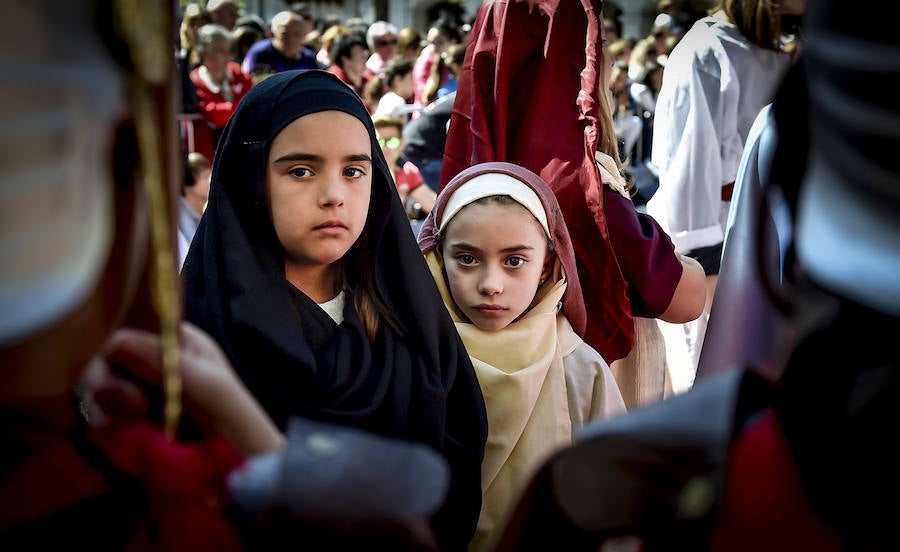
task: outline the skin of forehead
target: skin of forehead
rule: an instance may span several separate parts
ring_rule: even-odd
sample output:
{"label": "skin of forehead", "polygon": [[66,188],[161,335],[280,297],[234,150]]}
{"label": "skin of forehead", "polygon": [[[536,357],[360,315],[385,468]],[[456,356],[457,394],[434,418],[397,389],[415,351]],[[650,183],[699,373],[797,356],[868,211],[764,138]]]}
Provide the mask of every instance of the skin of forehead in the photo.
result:
{"label": "skin of forehead", "polygon": [[[535,216],[524,205],[513,199],[509,202],[501,203],[493,199],[495,196],[487,196],[492,198],[490,201],[484,202],[474,201],[467,204],[461,208],[448,223],[444,231],[444,235],[449,235],[449,230],[460,215],[466,212],[466,210],[473,206],[478,206],[484,208],[488,206],[492,206],[501,209],[518,209],[523,213],[528,214],[528,220],[534,223],[540,235],[546,236],[543,228]],[[519,228],[509,228],[510,236],[516,236],[521,229]],[[496,194],[504,196],[506,194]]]}

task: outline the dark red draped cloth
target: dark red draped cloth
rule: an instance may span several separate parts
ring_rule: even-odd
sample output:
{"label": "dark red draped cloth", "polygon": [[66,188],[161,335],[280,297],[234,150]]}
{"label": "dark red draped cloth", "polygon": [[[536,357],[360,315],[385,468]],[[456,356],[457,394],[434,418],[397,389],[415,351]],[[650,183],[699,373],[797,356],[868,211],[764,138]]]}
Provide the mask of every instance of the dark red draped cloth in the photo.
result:
{"label": "dark red draped cloth", "polygon": [[815,550],[821,552],[836,552],[844,549],[838,533],[815,514],[803,492],[798,469],[788,450],[779,421],[773,411],[768,411],[737,437],[728,460],[725,489],[719,519],[711,549],[731,552],[762,550]]}
{"label": "dark red draped cloth", "polygon": [[0,472],[0,550],[53,549],[66,545],[96,550],[164,550],[194,552],[211,551],[234,552],[244,549],[240,534],[225,513],[228,500],[224,481],[229,471],[244,461],[229,443],[218,437],[187,443],[169,441],[160,428],[146,423],[128,423],[106,428],[85,430],[77,425],[64,400],[38,400],[26,410],[1,410],[4,458]]}
{"label": "dark red draped cloth", "polygon": [[470,36],[445,149],[440,187],[462,170],[474,164],[491,161],[507,161],[529,168],[551,185],[563,211],[573,242],[588,315],[585,340],[609,361],[624,357],[632,348],[634,337],[633,314],[655,318],[667,308],[683,270],[669,238],[650,217],[636,213],[631,202],[603,184],[593,156],[601,140],[596,122],[597,99],[596,91],[603,61],[599,1],[526,0],[486,1],[479,11]]}

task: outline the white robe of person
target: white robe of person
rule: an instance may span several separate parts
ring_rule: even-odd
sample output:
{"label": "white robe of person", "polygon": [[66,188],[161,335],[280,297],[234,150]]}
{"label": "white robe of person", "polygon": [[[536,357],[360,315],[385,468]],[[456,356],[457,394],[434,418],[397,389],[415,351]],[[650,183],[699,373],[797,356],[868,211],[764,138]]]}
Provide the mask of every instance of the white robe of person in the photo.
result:
{"label": "white robe of person", "polygon": [[[722,243],[729,204],[722,200],[722,187],[735,180],[746,138],[759,111],[770,102],[790,62],[789,55],[761,48],[748,41],[721,11],[697,21],[674,49],[669,57],[656,107],[651,159],[659,169],[659,188],[647,205],[647,213],[654,217],[671,237],[677,251],[682,253]],[[677,342],[677,332],[661,323],[668,350],[683,352],[688,357],[669,364],[684,365],[689,372],[679,379],[689,388],[696,370],[705,331],[706,314],[684,326],[682,340],[687,346]]]}

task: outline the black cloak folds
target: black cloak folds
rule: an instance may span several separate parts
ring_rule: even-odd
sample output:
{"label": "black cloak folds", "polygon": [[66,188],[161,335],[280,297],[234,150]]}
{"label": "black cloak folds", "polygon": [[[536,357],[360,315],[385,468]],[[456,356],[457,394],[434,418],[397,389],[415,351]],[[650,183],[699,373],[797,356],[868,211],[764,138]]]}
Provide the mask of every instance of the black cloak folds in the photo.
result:
{"label": "black cloak folds", "polygon": [[[338,79],[322,71],[290,72],[276,74],[259,83],[242,101],[225,130],[215,159],[209,202],[190,249],[183,270],[187,319],[210,333],[223,348],[240,376],[280,427],[293,415],[353,426],[384,435],[424,443],[441,452],[451,467],[451,487],[447,502],[435,518],[434,528],[442,549],[462,549],[475,529],[481,502],[480,468],[486,436],[484,403],[470,361],[414,239],[376,138],[370,117],[357,95]],[[356,258],[345,269],[348,292],[343,323],[337,326],[322,309],[285,279],[283,251],[275,233],[266,200],[265,168],[272,139],[291,121],[308,114],[328,110],[342,111],[358,118],[367,127],[372,145],[373,177],[369,214],[363,234],[344,259]],[[366,276],[374,283],[375,292],[399,326],[396,330],[383,321],[374,343],[370,343],[351,300],[354,286]]]}

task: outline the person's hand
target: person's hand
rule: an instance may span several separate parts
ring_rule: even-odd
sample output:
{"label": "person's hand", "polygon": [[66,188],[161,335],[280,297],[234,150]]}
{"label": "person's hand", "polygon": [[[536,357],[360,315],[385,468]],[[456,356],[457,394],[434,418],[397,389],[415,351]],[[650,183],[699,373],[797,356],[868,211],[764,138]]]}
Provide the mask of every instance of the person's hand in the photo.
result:
{"label": "person's hand", "polygon": [[[283,444],[283,437],[233,371],[229,362],[216,343],[202,331],[188,323],[182,323],[180,331],[179,366],[183,387],[183,400],[187,415],[203,432],[220,434],[229,439],[242,452],[252,454],[277,448]],[[120,329],[112,335],[86,371],[82,384],[88,391],[87,409],[89,422],[99,425],[148,417],[150,413],[149,393],[157,393],[162,384],[161,368],[161,343],[158,335],[135,329]]]}

